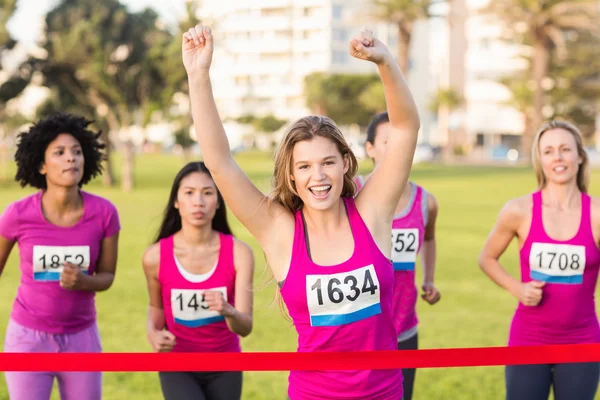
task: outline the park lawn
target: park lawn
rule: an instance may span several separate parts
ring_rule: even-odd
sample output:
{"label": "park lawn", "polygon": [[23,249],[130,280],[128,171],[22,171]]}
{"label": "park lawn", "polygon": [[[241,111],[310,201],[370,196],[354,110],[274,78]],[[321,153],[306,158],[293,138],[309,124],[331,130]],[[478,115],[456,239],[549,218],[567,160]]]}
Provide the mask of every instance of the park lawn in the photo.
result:
{"label": "park lawn", "polygon": [[[437,228],[438,255],[436,284],[442,293],[442,300],[433,307],[419,300],[418,309],[420,321],[419,340],[421,348],[440,348],[501,346],[506,343],[510,320],[517,301],[493,284],[478,268],[477,259],[480,249],[502,205],[509,199],[535,190],[535,177],[530,169],[502,167],[456,167],[420,164],[413,169],[412,178],[435,195],[440,207]],[[108,291],[97,295],[98,319],[104,350],[108,352],[146,352],[150,350],[145,337],[145,322],[147,306],[146,282],[140,264],[141,255],[155,235],[173,178],[185,161],[174,156],[144,155],[136,160],[137,188],[131,193],[124,193],[115,188],[105,188],[97,181],[86,188],[113,201],[119,210],[122,224],[118,270],[114,286]],[[254,330],[249,337],[241,339],[244,351],[295,351],[296,332],[273,303],[274,289],[273,285],[263,286],[267,277],[263,255],[256,242],[232,216],[230,222],[237,237],[249,243],[254,249],[256,262]],[[431,369],[418,371],[415,387],[415,399],[442,399],[503,399],[503,367],[481,367],[476,368]],[[161,398],[157,373],[106,373],[104,377],[103,398],[113,400],[137,399],[152,400]],[[245,372],[243,388],[243,400],[286,399],[287,372]],[[18,251],[16,246],[0,279],[0,342],[4,340],[5,329],[18,283]],[[262,190],[269,189],[272,167],[271,154],[250,152],[236,156],[241,166]],[[0,184],[0,211],[10,203],[32,192],[9,181]],[[501,261],[516,277],[518,272],[517,246],[514,241]],[[9,399],[3,377],[0,381],[0,400]],[[599,179],[592,179],[592,194],[600,195]],[[361,162],[361,171],[366,172],[371,163]],[[56,385],[52,399],[58,399]],[[417,280],[423,278],[419,269]]]}

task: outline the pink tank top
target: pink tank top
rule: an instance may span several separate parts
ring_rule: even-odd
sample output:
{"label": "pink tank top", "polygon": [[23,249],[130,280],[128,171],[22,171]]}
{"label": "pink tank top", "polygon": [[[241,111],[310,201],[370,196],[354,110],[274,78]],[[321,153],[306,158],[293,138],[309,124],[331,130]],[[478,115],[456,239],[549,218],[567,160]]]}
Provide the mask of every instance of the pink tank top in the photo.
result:
{"label": "pink tank top", "polygon": [[520,252],[521,278],[524,283],[533,280],[546,281],[541,302],[536,307],[526,306],[519,303],[510,328],[509,345],[579,344],[600,342],[600,328],[595,310],[594,295],[600,263],[600,250],[595,242],[591,227],[591,199],[586,193],[581,193],[581,217],[579,230],[572,239],[565,241],[552,240],[546,233],[542,221],[542,192],[533,193],[532,219],[529,234]]}
{"label": "pink tank top", "polygon": [[198,275],[190,274],[181,267],[176,260],[173,249],[173,236],[160,240],[160,264],[158,278],[160,285],[166,324],[167,329],[176,336],[176,342],[173,352],[241,352],[238,335],[230,331],[223,316],[214,311],[210,311],[204,300],[203,292],[207,290],[221,291],[230,304],[235,305],[235,283],[236,273],[233,256],[233,236],[219,233],[220,245],[218,260],[215,267],[206,278],[200,280]]}
{"label": "pink tank top", "polygon": [[[290,269],[280,292],[298,333],[298,352],[397,350],[397,345],[392,316],[393,272],[391,261],[382,254],[359,214],[351,197],[344,200],[355,244],[352,256],[345,262],[332,266],[320,266],[312,262],[308,252],[305,227],[301,210],[295,213],[295,231]],[[400,400],[403,395],[401,369],[391,370],[336,371],[290,371],[288,393],[291,400],[342,399]]]}
{"label": "pink tank top", "polygon": [[[416,332],[418,321],[416,310],[416,306],[418,295],[418,290],[415,284],[415,268],[417,257],[423,244],[426,222],[423,207],[427,207],[427,202],[423,203],[425,192],[423,188],[409,181],[412,188],[411,198],[408,203],[406,209],[395,215],[392,226],[392,258],[394,269],[394,280],[393,311],[394,323],[399,340],[405,340],[412,336],[405,337],[407,333]],[[363,177],[359,176],[355,181],[360,191],[364,183]]]}

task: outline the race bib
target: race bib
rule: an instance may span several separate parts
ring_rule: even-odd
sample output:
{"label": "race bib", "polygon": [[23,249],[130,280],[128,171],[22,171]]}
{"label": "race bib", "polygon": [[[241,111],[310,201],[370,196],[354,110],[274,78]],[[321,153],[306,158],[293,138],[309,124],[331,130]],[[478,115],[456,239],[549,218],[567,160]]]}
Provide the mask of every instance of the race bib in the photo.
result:
{"label": "race bib", "polygon": [[33,247],[33,260],[32,260],[34,280],[39,281],[59,281],[61,272],[63,271],[64,263],[69,262],[79,267],[85,275],[87,274],[90,264],[90,250],[89,246],[36,246]]}
{"label": "race bib", "polygon": [[204,291],[218,291],[223,293],[224,301],[227,301],[227,292],[226,287],[219,287],[219,288],[196,290],[197,289],[171,289],[171,307],[175,323],[188,327],[193,328],[204,326],[216,322],[224,321],[224,317],[216,311],[211,311],[205,300],[204,295]]}
{"label": "race bib", "polygon": [[337,326],[352,323],[381,313],[380,302],[380,288],[378,279],[373,264],[348,272],[326,275],[307,275],[306,282],[306,288],[307,302],[312,326]]}
{"label": "race bib", "polygon": [[392,259],[395,272],[396,271],[414,271],[419,247],[419,233],[418,229],[414,228],[412,229],[392,229]]}
{"label": "race bib", "polygon": [[563,244],[533,243],[531,249],[529,258],[530,270],[530,278],[536,280],[552,283],[573,284],[582,284],[586,261],[585,246]]}

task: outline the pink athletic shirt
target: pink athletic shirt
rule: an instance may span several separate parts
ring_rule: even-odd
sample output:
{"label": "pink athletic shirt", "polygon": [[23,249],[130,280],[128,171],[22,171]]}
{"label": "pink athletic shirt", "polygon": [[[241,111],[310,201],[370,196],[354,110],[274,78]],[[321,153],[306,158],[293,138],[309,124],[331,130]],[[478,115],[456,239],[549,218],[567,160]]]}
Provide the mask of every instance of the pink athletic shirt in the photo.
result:
{"label": "pink athletic shirt", "polygon": [[176,336],[176,343],[173,352],[241,352],[239,336],[228,328],[224,317],[214,311],[210,311],[204,300],[203,292],[207,290],[220,291],[224,294],[225,300],[235,306],[235,286],[236,272],[233,252],[234,240],[233,236],[219,233],[220,245],[218,259],[213,269],[207,273],[202,275],[192,274],[184,270],[176,258],[173,251],[173,236],[160,240],[160,262],[158,278],[160,285],[167,329]]}
{"label": "pink athletic shirt", "polygon": [[519,303],[510,328],[509,345],[515,346],[523,345],[570,344],[593,343],[600,342],[600,329],[595,310],[594,294],[597,281],[600,261],[600,251],[594,239],[591,224],[591,199],[586,193],[581,193],[581,216],[579,230],[572,239],[565,241],[554,240],[547,235],[542,222],[542,192],[533,193],[532,219],[529,233],[520,252],[521,278],[523,283],[533,280],[544,281],[542,300],[537,306],[525,306]]}
{"label": "pink athletic shirt", "polygon": [[[416,306],[418,295],[418,290],[415,284],[415,265],[423,243],[428,213],[427,192],[420,186],[410,182],[411,190],[411,196],[406,208],[394,216],[392,227],[392,259],[395,272],[394,276],[393,316],[397,334],[399,340],[405,340],[413,336],[416,332],[418,321],[416,310]],[[355,180],[359,191],[364,186],[364,178],[359,175]]]}
{"label": "pink athletic shirt", "polygon": [[95,292],[62,289],[59,284],[59,279],[65,260],[77,265],[87,274],[94,274],[100,253],[102,240],[119,232],[120,226],[118,212],[111,202],[103,198],[84,191],[80,191],[83,200],[84,210],[82,218],[72,227],[59,227],[48,222],[43,215],[41,201],[43,192],[39,191],[34,194],[12,203],[7,207],[0,218],[0,234],[9,241],[18,243],[20,258],[21,278],[11,316],[17,323],[31,329],[58,334],[80,332],[96,322]]}
{"label": "pink athletic shirt", "polygon": [[[301,210],[295,213],[295,229],[291,263],[289,271],[281,289],[281,293],[298,333],[298,352],[397,350],[396,334],[392,314],[393,280],[393,269],[391,261],[382,254],[355,207],[354,198],[344,198],[355,246],[353,254],[347,261],[331,266],[321,266],[313,263],[308,253],[305,227]],[[341,399],[400,400],[403,394],[401,369],[389,370],[335,371],[290,371],[288,393],[291,400]]]}

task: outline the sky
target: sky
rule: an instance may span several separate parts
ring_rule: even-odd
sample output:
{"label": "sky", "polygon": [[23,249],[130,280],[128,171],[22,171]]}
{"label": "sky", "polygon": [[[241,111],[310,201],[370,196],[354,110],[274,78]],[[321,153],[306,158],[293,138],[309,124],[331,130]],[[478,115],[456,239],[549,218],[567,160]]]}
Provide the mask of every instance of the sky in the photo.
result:
{"label": "sky", "polygon": [[[43,17],[51,8],[59,2],[58,0],[17,0],[17,8],[11,19],[6,26],[13,37],[27,47],[32,46],[40,35],[42,30]],[[179,16],[183,15],[185,11],[184,0],[119,0],[124,4],[132,11],[138,11],[148,7],[152,8],[168,23],[176,23]]]}

